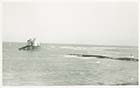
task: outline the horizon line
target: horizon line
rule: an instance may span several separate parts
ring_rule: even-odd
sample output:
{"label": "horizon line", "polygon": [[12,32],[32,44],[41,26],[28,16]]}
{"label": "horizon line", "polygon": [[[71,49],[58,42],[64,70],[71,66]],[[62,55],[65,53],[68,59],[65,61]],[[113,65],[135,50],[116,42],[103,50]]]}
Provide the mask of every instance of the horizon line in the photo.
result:
{"label": "horizon line", "polygon": [[[80,43],[82,44],[74,43],[51,43],[43,42],[40,44],[51,44],[64,45],[79,45],[83,46],[81,45],[85,46],[83,45],[96,46],[110,46],[123,47],[138,47],[138,45],[110,45],[104,44],[106,45],[96,44],[84,44]],[[7,42],[12,43],[25,43],[27,42],[23,42],[17,41],[19,42],[9,41],[2,41],[2,43],[7,43],[5,42],[9,43]]]}

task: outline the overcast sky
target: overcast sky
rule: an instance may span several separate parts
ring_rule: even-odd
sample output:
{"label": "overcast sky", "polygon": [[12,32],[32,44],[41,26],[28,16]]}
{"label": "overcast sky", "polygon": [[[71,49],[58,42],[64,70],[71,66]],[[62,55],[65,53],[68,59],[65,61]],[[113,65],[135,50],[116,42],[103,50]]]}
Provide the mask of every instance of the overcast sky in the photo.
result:
{"label": "overcast sky", "polygon": [[3,41],[25,42],[28,38],[35,37],[41,42],[52,43],[65,43],[84,44],[105,45],[130,45],[134,46],[138,45],[138,4],[135,2],[126,2],[126,0],[121,0],[124,2],[111,2],[111,0],[104,1],[100,0],[100,2],[94,1],[90,2],[89,0],[87,2],[83,0],[85,2],[72,1],[68,2],[62,0],[56,2],[53,0],[53,2],[33,2],[35,3],[29,2],[5,2],[3,5],[3,21],[4,25],[3,34]]}

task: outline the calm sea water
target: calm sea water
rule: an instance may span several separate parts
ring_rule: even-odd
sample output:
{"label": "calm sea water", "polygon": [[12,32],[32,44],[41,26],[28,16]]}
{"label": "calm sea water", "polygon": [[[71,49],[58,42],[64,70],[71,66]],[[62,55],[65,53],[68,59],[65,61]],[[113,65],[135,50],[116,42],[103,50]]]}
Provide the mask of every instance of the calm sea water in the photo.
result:
{"label": "calm sea water", "polygon": [[12,43],[4,42],[3,45],[3,85],[22,85],[20,86],[26,85],[30,85],[34,86],[38,85],[40,86],[55,85],[137,85],[138,83],[138,62],[136,61],[113,60],[111,59],[101,59],[93,57],[78,57],[67,55],[70,54],[84,54],[99,55],[103,55],[112,57],[116,58],[121,57],[129,57],[132,53],[133,57],[138,59],[138,48],[136,47],[127,47],[103,46],[99,46],[77,45],[68,45],[46,44],[42,44],[40,49],[35,50],[23,51],[19,51],[18,48],[23,46],[26,44],[24,43]]}

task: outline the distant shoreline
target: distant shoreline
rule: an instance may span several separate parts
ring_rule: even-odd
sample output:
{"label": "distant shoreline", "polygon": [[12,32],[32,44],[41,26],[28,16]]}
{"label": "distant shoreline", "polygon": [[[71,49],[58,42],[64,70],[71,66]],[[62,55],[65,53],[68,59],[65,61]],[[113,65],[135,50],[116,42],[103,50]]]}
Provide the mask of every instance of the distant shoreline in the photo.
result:
{"label": "distant shoreline", "polygon": [[[95,47],[133,47],[138,48],[138,46],[134,46],[124,45],[126,46],[122,45],[124,46],[116,45],[98,45],[94,44],[96,45],[92,44],[94,45],[90,44],[74,44],[68,43],[70,44],[66,43],[40,43],[42,44],[55,45],[63,45],[72,46],[70,45],[77,46],[82,46]],[[12,42],[6,41],[2,41],[2,43],[27,43],[25,42]]]}

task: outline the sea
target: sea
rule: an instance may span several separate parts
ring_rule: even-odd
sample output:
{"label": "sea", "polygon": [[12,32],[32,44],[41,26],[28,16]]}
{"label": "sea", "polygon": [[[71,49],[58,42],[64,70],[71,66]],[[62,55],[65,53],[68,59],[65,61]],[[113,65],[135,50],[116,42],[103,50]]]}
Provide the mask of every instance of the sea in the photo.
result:
{"label": "sea", "polygon": [[114,58],[129,58],[133,56],[133,58],[138,59],[138,47],[136,46],[109,46],[85,45],[63,44],[48,44],[43,43],[40,48],[32,50],[18,50],[18,47],[19,48],[26,45],[26,43],[7,42],[3,42],[2,51],[3,58],[2,62],[3,66],[3,73],[2,77],[3,85],[6,86],[60,86],[68,86],[81,85],[79,86],[88,85],[121,85],[138,85],[138,61],[126,60],[117,60],[105,58],[92,57],[88,57],[76,56],[73,54],[88,55],[95,55],[106,56]]}

